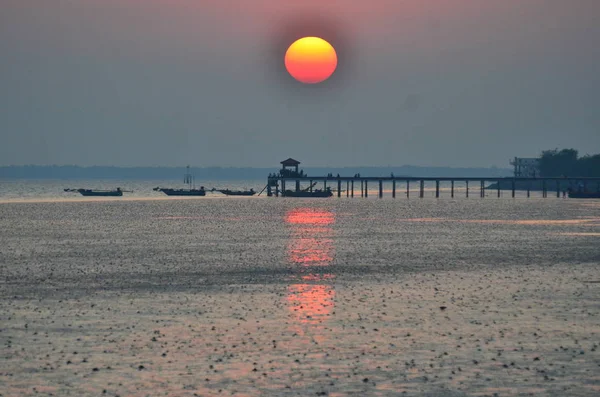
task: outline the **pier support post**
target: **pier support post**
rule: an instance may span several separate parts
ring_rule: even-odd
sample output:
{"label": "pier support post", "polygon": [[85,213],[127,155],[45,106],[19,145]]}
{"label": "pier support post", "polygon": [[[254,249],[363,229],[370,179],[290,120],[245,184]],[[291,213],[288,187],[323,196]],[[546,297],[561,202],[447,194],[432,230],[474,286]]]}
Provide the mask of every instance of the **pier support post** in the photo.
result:
{"label": "pier support post", "polygon": [[354,180],[352,180],[351,183],[351,196],[353,199],[354,195]]}
{"label": "pier support post", "polygon": [[365,193],[364,197],[367,198],[368,198],[368,182],[366,179],[364,182],[365,189]]}
{"label": "pier support post", "polygon": [[361,198],[364,197],[364,182],[365,181],[361,180]]}
{"label": "pier support post", "polygon": [[440,194],[440,181],[438,180],[436,180],[436,198],[439,198]]}
{"label": "pier support post", "polygon": [[350,181],[346,180],[347,184],[346,182],[346,197],[349,197],[350,191],[349,186],[349,182]]}
{"label": "pier support post", "polygon": [[421,180],[420,183],[420,198],[424,198],[424,180]]}
{"label": "pier support post", "polygon": [[392,197],[395,198],[396,198],[396,180],[393,180],[392,183]]}
{"label": "pier support post", "polygon": [[286,184],[284,179],[281,180],[281,186],[282,194],[283,196],[286,190]]}
{"label": "pier support post", "polygon": [[337,197],[340,198],[341,196],[341,181],[342,180],[338,179],[337,186]]}
{"label": "pier support post", "polygon": [[299,192],[300,190],[300,180],[296,180],[296,192]]}
{"label": "pier support post", "polygon": [[547,181],[544,179],[542,182],[542,188],[543,194],[543,198],[547,198]]}
{"label": "pier support post", "polygon": [[406,192],[406,197],[409,198],[410,192],[410,181],[408,180],[405,182],[407,183]]}
{"label": "pier support post", "polygon": [[467,180],[465,181],[466,185],[466,198],[469,198],[469,181]]}
{"label": "pier support post", "polygon": [[482,180],[480,182],[480,198],[485,198],[485,182],[486,181]]}
{"label": "pier support post", "polygon": [[275,196],[278,197],[279,197],[279,181],[277,181],[275,187]]}
{"label": "pier support post", "polygon": [[379,180],[379,198],[383,198],[383,181],[381,180]]}
{"label": "pier support post", "polygon": [[451,198],[454,198],[454,188],[455,182],[453,179],[451,182]]}
{"label": "pier support post", "polygon": [[512,179],[512,198],[515,198],[516,184],[516,183],[515,179]]}
{"label": "pier support post", "polygon": [[498,180],[497,183],[497,197],[500,198],[501,196],[501,180]]}

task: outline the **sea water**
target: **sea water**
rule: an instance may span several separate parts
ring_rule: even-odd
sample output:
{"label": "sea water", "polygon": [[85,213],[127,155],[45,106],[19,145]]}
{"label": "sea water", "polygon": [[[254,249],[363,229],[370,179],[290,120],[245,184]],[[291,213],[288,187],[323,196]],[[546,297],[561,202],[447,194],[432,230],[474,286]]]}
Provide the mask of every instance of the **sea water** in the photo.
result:
{"label": "sea water", "polygon": [[[125,199],[64,200],[63,196],[38,196],[24,200],[4,192],[5,201],[0,206],[0,291],[2,359],[0,363],[0,382],[4,395],[101,395],[246,395],[495,395],[545,394],[552,395],[595,395],[600,389],[597,372],[600,325],[600,269],[600,204],[599,200],[479,198],[350,198],[309,199],[250,197],[164,198],[160,195]],[[35,189],[54,192],[61,183],[51,182]],[[141,192],[156,183],[138,182]]]}

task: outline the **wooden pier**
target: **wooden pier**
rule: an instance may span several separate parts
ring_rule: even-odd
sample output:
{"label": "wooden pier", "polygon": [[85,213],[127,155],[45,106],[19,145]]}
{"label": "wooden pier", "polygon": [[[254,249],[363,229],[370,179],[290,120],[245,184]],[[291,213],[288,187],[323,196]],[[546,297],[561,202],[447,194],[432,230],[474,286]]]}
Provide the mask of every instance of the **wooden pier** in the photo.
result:
{"label": "wooden pier", "polygon": [[[378,177],[364,177],[357,174],[351,177],[343,176],[308,176],[298,169],[299,161],[289,159],[281,162],[282,170],[277,174],[269,175],[267,184],[268,190],[268,195],[285,196],[286,186],[293,186],[295,192],[302,191],[312,192],[319,184],[322,191],[331,190],[338,197],[342,197],[342,193],[351,198],[359,195],[356,191],[360,186],[360,197],[368,198],[369,192],[369,183],[376,185],[379,199],[384,197],[385,187],[391,187],[391,197],[396,199],[399,185],[405,184],[404,196],[408,198],[415,192],[411,190],[411,182],[418,186],[418,198],[425,198],[426,183],[433,185],[432,194],[435,198],[440,198],[444,189],[449,191],[449,196],[454,199],[458,190],[457,183],[464,183],[465,197],[469,197],[473,190],[478,191],[480,199],[486,197],[486,192],[494,196],[501,197],[503,191],[509,191],[511,197],[515,199],[517,191],[525,191],[528,199],[535,186],[540,187],[534,191],[540,191],[544,198],[555,195],[559,198],[564,196],[568,189],[590,192],[600,192],[600,177],[553,177],[543,178],[521,177],[416,177],[400,176]],[[495,188],[491,190],[488,184],[495,184]]]}
{"label": "wooden pier", "polygon": [[[569,187],[575,190],[582,186],[584,191],[600,192],[600,178],[521,178],[507,177],[503,178],[493,177],[405,177],[381,177],[307,176],[301,177],[285,176],[270,176],[268,182],[272,195],[279,196],[286,191],[286,186],[293,186],[295,191],[302,190],[303,182],[306,186],[306,190],[311,191],[319,184],[323,190],[331,189],[340,198],[345,191],[345,197],[356,197],[359,193],[361,197],[369,197],[369,184],[377,186],[378,198],[384,198],[384,187],[391,187],[391,197],[395,199],[398,195],[398,185],[405,185],[404,196],[408,198],[416,192],[411,190],[411,183],[415,183],[418,187],[418,198],[425,198],[426,183],[431,183],[434,197],[440,198],[444,189],[449,191],[449,196],[454,199],[457,195],[457,183],[464,182],[465,197],[479,193],[479,197],[484,198],[486,193],[494,192],[496,197],[502,197],[502,191],[509,191],[512,198],[516,197],[516,191],[526,191],[527,197],[531,197],[534,184],[542,186],[541,190],[535,188],[535,191],[540,191],[543,197],[556,194],[556,197],[562,197]],[[490,189],[486,184],[495,184],[495,189]],[[527,188],[521,188],[524,184]]]}

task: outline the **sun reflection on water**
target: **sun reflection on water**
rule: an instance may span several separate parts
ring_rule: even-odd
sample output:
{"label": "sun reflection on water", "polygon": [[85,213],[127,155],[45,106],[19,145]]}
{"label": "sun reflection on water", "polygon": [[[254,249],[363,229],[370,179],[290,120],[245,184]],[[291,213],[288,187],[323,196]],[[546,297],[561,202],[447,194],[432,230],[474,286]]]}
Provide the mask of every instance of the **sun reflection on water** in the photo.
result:
{"label": "sun reflection on water", "polygon": [[333,239],[334,231],[332,226],[335,222],[335,217],[333,212],[325,210],[304,208],[290,210],[285,217],[285,221],[292,228],[288,245],[288,260],[293,269],[305,274],[299,277],[302,282],[291,284],[288,288],[287,297],[288,307],[295,324],[318,324],[331,315],[334,307],[335,290],[331,284],[325,282],[334,280],[335,275],[323,272],[324,268],[331,264],[335,256]]}

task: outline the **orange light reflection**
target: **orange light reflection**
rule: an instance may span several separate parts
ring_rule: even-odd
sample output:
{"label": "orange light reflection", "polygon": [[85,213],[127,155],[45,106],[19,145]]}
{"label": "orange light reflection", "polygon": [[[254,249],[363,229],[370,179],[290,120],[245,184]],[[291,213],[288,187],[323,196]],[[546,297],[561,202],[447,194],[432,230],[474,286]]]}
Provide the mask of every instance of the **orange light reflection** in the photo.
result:
{"label": "orange light reflection", "polygon": [[[289,211],[285,217],[285,222],[291,226],[291,233],[288,245],[288,258],[291,265],[297,270],[305,270],[309,273],[302,276],[302,283],[293,284],[288,287],[287,300],[289,310],[296,324],[315,325],[320,323],[332,313],[334,305],[335,291],[331,285],[319,283],[335,278],[333,274],[323,274],[319,271],[312,272],[311,270],[321,269],[331,264],[334,259],[333,229],[331,225],[335,224],[335,216],[331,211],[302,208]],[[303,334],[305,330],[300,327],[293,330],[299,334]]]}

